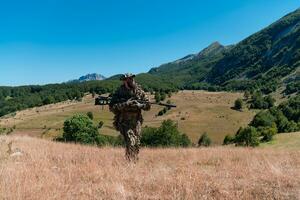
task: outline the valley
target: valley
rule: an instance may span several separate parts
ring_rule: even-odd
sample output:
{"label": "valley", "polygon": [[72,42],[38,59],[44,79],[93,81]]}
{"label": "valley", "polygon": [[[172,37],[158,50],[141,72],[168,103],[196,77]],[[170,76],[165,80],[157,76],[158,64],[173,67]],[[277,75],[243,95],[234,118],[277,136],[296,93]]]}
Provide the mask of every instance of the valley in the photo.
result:
{"label": "valley", "polygon": [[[232,109],[235,99],[244,97],[242,93],[218,92],[194,91],[180,91],[173,94],[169,100],[178,106],[170,110],[162,116],[155,116],[164,107],[153,105],[149,112],[144,112],[144,126],[158,127],[163,120],[170,119],[178,123],[178,127],[180,131],[188,135],[195,144],[201,135],[205,132],[210,136],[214,144],[222,144],[225,135],[230,134],[235,134],[238,129],[247,125],[252,119],[255,114],[255,111],[250,111],[246,108],[241,112]],[[94,100],[90,94],[83,98],[82,102],[68,101],[60,103],[37,107],[17,112],[15,116],[8,116],[0,118],[0,126],[7,127],[16,127],[11,135],[27,135],[51,139],[62,134],[63,122],[69,117],[77,113],[81,113],[85,114],[90,111],[94,114],[94,122],[96,125],[100,121],[104,121],[104,125],[100,130],[100,134],[113,135],[119,134],[112,127],[113,114],[108,110],[108,106],[94,106]]]}

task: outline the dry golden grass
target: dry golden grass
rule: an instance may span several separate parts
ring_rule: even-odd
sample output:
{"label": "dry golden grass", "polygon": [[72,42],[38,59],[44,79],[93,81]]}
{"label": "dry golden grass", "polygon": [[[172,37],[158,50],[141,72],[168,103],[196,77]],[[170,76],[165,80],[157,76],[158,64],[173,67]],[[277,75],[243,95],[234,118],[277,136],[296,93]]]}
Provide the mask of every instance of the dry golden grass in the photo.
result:
{"label": "dry golden grass", "polygon": [[[177,108],[168,111],[164,116],[158,117],[154,116],[164,107],[157,106],[153,106],[151,111],[144,113],[145,125],[158,127],[164,119],[172,119],[178,123],[180,131],[186,134],[196,143],[202,133],[207,132],[215,144],[221,144],[226,134],[234,134],[240,126],[246,126],[251,120],[255,113],[245,109],[242,113],[231,109],[236,99],[242,97],[242,93],[215,92],[195,91],[181,91],[172,96],[170,100],[177,104]],[[36,136],[40,137],[51,138],[61,133],[64,120],[76,113],[86,113],[89,111],[93,112],[95,124],[101,120],[104,121],[104,126],[100,131],[102,134],[113,135],[119,134],[113,128],[112,123],[113,115],[109,111],[106,105],[102,111],[101,106],[94,106],[94,101],[90,96],[86,96],[82,102],[67,102],[35,108],[17,112],[16,116],[4,119],[0,119],[0,126],[12,127],[17,126],[13,134]]]}
{"label": "dry golden grass", "polygon": [[255,149],[222,147],[181,149],[141,149],[140,160],[137,164],[128,164],[123,157],[123,149],[113,148],[100,148],[70,144],[57,143],[36,138],[16,137],[4,137],[0,138],[9,141],[13,140],[13,150],[19,148],[23,152],[23,156],[10,157],[0,162],[0,199],[115,199],[252,199],[300,199],[300,151],[292,150]]}

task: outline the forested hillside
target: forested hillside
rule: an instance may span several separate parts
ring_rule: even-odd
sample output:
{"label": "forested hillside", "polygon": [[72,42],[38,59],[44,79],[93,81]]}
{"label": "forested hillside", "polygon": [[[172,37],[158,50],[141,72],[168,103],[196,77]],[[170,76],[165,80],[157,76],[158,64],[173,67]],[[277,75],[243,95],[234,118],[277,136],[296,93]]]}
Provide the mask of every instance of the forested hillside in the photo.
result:
{"label": "forested hillside", "polygon": [[216,63],[220,59],[224,56],[224,52],[231,47],[226,47],[217,42],[214,42],[206,48],[197,54],[192,54],[185,57],[176,61],[164,64],[156,68],[152,68],[149,72],[149,74],[165,79],[173,80],[178,87],[183,88],[189,89],[193,87],[193,85],[203,81],[207,74]]}
{"label": "forested hillside", "polygon": [[209,74],[205,81],[222,86],[229,86],[236,87],[240,89],[250,88],[260,88],[267,93],[275,90],[277,86],[281,83],[281,79],[293,72],[300,66],[300,9],[286,16],[259,32],[251,36],[237,44],[229,51],[227,51],[225,56],[217,62],[217,63],[209,73]]}
{"label": "forested hillside", "polygon": [[[290,84],[289,91],[298,90],[300,83],[292,84],[295,80],[299,79],[299,71],[295,75],[295,71],[300,68],[300,8],[262,30],[249,37],[235,45],[224,47],[218,43],[214,43],[199,53],[194,55],[189,55],[180,60],[162,65],[160,67],[151,69],[148,73],[158,76],[163,77],[167,76],[171,78],[181,87],[188,89],[207,89],[210,87],[215,90],[260,90],[264,93],[269,93],[274,91],[282,84]],[[292,74],[294,75],[284,81],[283,83],[282,79]]]}

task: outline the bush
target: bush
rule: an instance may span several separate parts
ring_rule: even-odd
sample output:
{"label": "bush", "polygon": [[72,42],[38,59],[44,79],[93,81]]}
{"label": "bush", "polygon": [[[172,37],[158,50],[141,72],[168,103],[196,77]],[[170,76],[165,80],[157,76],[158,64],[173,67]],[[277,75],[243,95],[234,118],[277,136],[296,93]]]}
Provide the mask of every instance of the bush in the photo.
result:
{"label": "bush", "polygon": [[263,96],[261,92],[255,92],[252,97],[250,108],[257,109],[267,109],[273,107],[275,103],[275,99],[269,95],[264,97]]}
{"label": "bush", "polygon": [[257,131],[254,127],[249,126],[249,127],[244,128],[240,128],[236,134],[235,137],[235,142],[237,146],[249,146],[254,147],[259,145],[259,135]]}
{"label": "bush", "polygon": [[268,106],[266,107],[270,108],[274,106],[275,102],[275,100],[272,96],[268,95],[269,96],[264,97],[264,100]]}
{"label": "bush", "polygon": [[265,127],[260,130],[259,129],[260,134],[262,137],[261,141],[263,142],[267,142],[272,140],[274,135],[276,135],[278,131],[275,123],[271,126],[273,127]]}
{"label": "bush", "polygon": [[64,122],[63,133],[63,140],[67,142],[76,142],[86,144],[99,144],[101,143],[101,139],[99,136],[97,127],[93,126],[93,122],[91,119],[84,115],[77,114],[72,117],[68,119]]}
{"label": "bush", "polygon": [[247,100],[249,99],[251,95],[249,91],[247,89],[244,93],[244,97],[246,101]]}
{"label": "bush", "polygon": [[168,147],[172,146],[175,147],[179,146],[186,147],[192,144],[189,138],[184,134],[182,134],[178,131],[177,124],[171,120],[167,120],[162,122],[162,124],[159,128],[147,127],[143,128],[142,132],[141,143],[142,146],[157,147]]}
{"label": "bush", "polygon": [[161,99],[160,97],[160,100],[163,101],[166,99],[166,93],[164,92],[163,91],[160,95]]}
{"label": "bush", "polygon": [[223,145],[227,145],[235,143],[234,142],[234,136],[230,135],[226,135],[223,141]]}
{"label": "bush", "polygon": [[155,95],[155,100],[157,103],[161,101],[161,98],[160,93],[156,92]]}
{"label": "bush", "polygon": [[168,108],[164,107],[163,109],[159,111],[157,115],[160,116],[164,115],[168,110]]}
{"label": "bush", "polygon": [[89,111],[88,113],[87,111],[87,115],[92,121],[94,118],[93,113]]}
{"label": "bush", "polygon": [[207,134],[208,133],[203,133],[205,134],[202,134],[198,141],[198,146],[203,146],[207,147],[211,145],[211,140]]}
{"label": "bush", "polygon": [[98,129],[101,129],[103,127],[104,123],[105,122],[101,121],[98,123]]}
{"label": "bush", "polygon": [[234,109],[239,110],[241,110],[243,107],[243,100],[239,98],[236,100],[235,99],[234,108]]}
{"label": "bush", "polygon": [[263,111],[259,112],[259,113],[255,115],[254,119],[251,121],[250,125],[254,127],[267,127],[265,126],[271,127],[274,122],[275,124],[276,118],[269,112],[271,111]]}

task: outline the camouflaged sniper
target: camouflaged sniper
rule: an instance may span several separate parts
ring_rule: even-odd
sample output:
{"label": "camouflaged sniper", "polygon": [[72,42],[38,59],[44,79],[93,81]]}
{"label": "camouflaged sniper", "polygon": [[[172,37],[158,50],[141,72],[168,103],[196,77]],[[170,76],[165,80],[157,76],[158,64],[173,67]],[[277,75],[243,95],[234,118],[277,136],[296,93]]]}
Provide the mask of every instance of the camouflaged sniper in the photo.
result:
{"label": "camouflaged sniper", "polygon": [[135,76],[131,74],[125,74],[119,79],[123,81],[123,83],[119,88],[112,96],[111,100],[109,104],[110,111],[114,112],[114,127],[123,135],[126,145],[126,150],[125,157],[130,161],[137,161],[138,159],[139,148],[141,135],[141,129],[143,121],[142,110],[150,110],[151,106],[150,102],[144,91],[141,88],[133,79]]}

